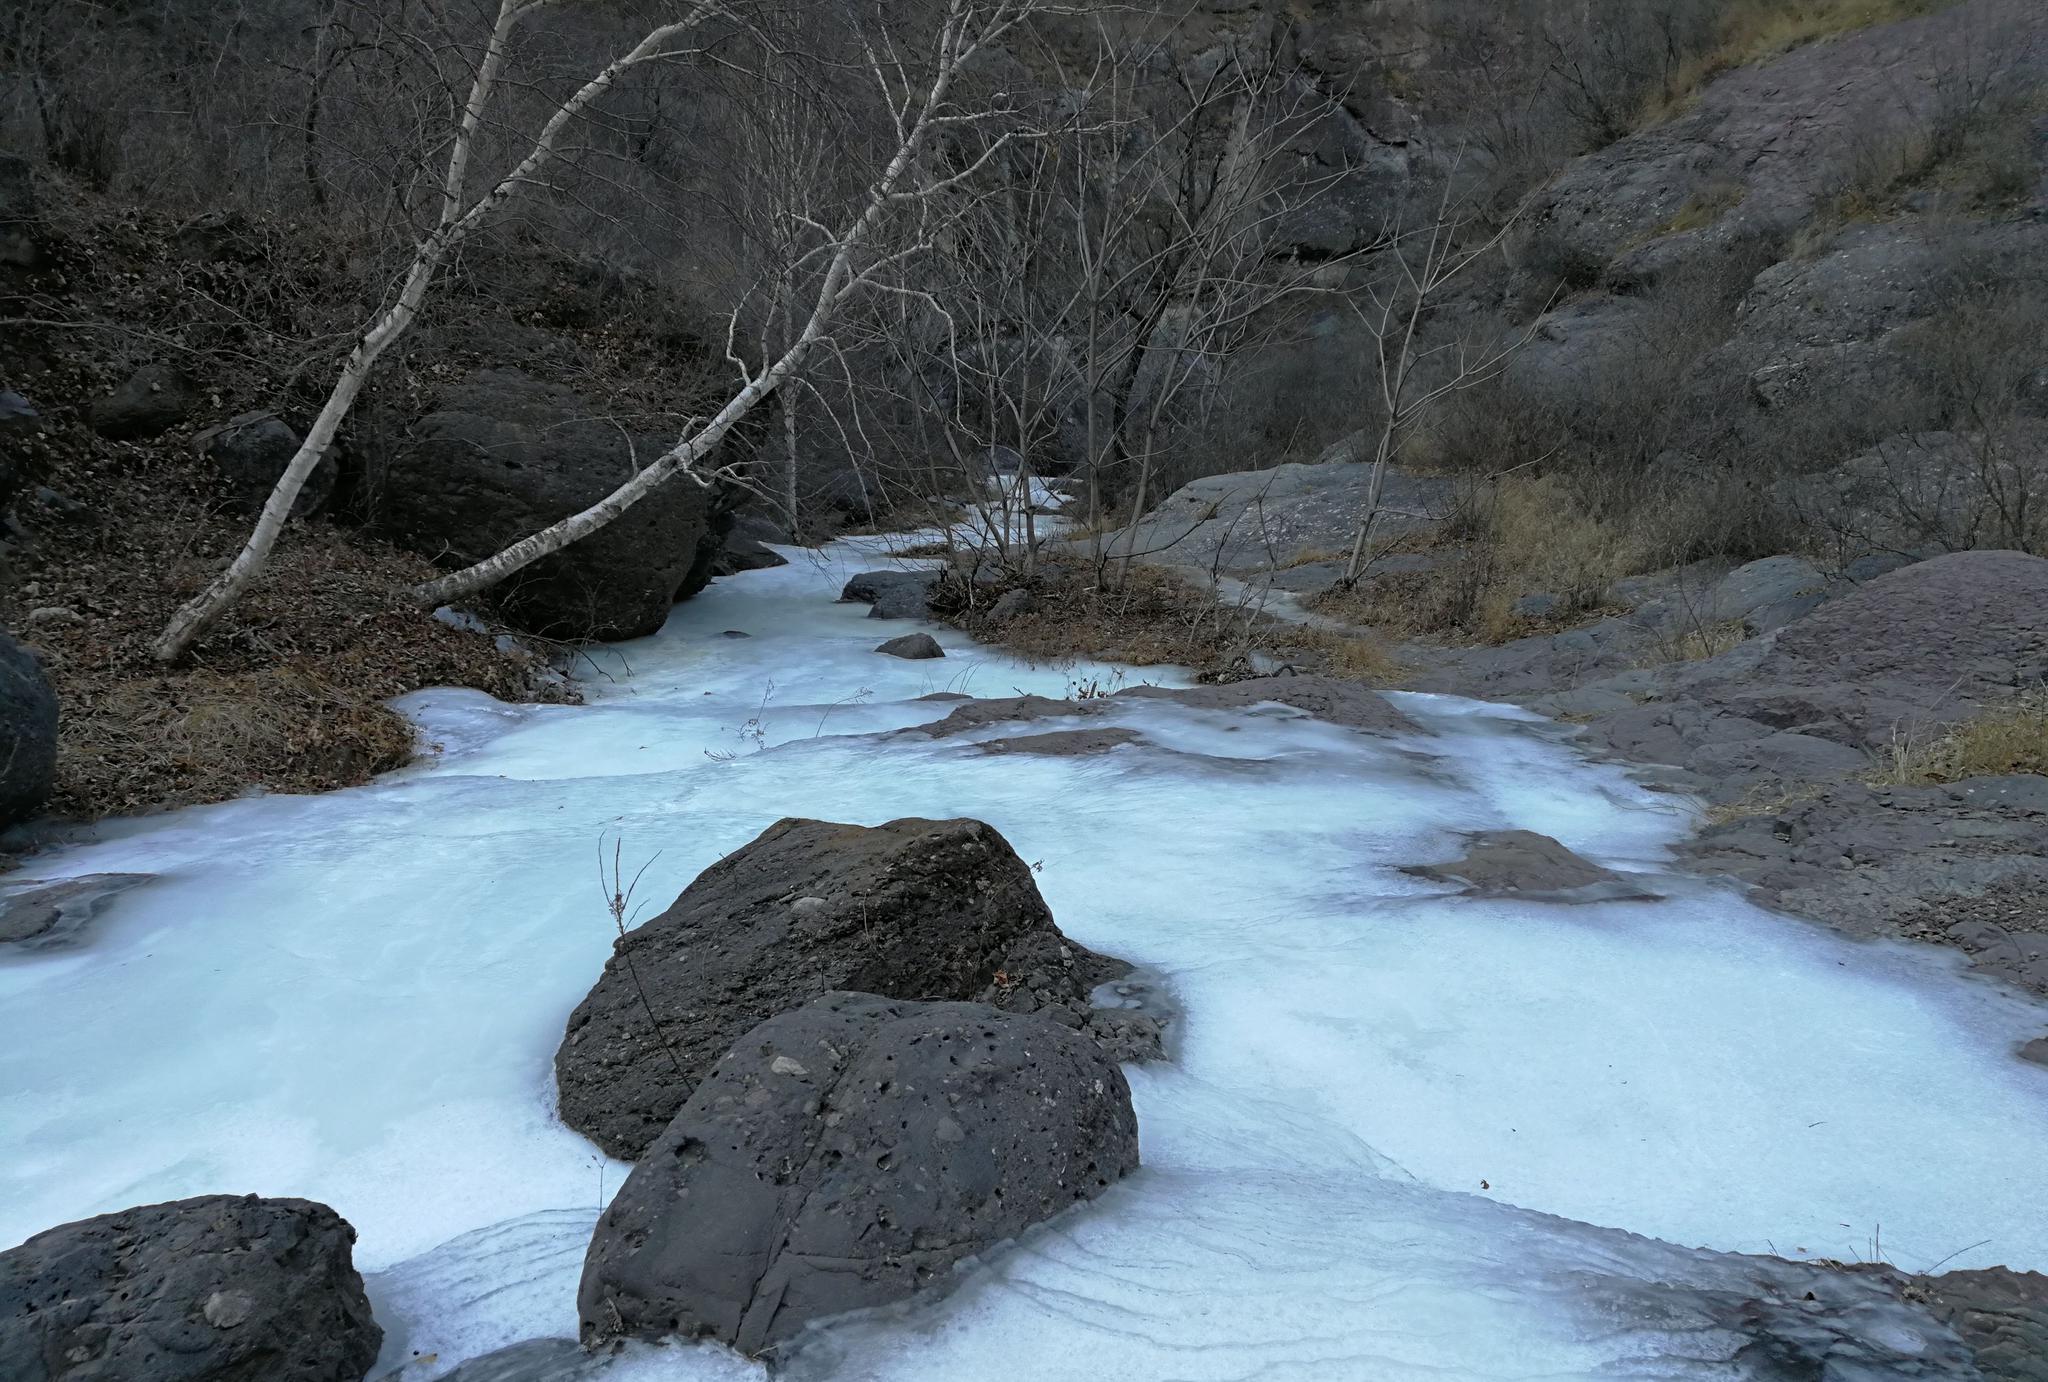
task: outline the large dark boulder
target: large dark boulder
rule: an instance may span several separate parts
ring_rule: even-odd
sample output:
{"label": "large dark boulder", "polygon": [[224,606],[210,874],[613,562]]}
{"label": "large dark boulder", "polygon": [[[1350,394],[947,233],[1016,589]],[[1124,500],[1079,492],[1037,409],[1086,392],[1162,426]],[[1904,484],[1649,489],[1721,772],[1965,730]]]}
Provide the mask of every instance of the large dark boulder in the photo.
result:
{"label": "large dark boulder", "polygon": [[926,660],[942,658],[946,655],[943,649],[931,635],[924,633],[913,633],[888,640],[877,646],[876,652],[907,660]]}
{"label": "large dark boulder", "polygon": [[[414,423],[385,473],[369,478],[377,529],[402,544],[447,566],[461,566],[482,559],[604,497],[669,446],[674,438],[658,434],[632,436],[569,388],[541,380],[514,368],[475,371],[441,393],[437,408]],[[644,636],[659,630],[679,594],[704,562],[701,549],[710,527],[708,491],[680,478],[661,487],[600,530],[512,576],[498,590],[508,612],[531,631],[550,637],[616,639]]]}
{"label": "large dark boulder", "polygon": [[1137,1129],[1127,1083],[1114,1061],[1086,1037],[1040,1017],[1008,1014],[979,1004],[902,1002],[838,992],[763,1023],[743,1035],[650,1149],[599,1222],[586,1262],[578,1306],[587,1345],[618,1337],[713,1336],[751,1355],[771,1350],[815,1320],[948,1287],[954,1266],[1101,1192],[1139,1164]]}
{"label": "large dark boulder", "polygon": [[942,573],[932,570],[875,570],[856,574],[846,582],[839,597],[841,602],[869,604],[871,618],[926,619],[930,615],[929,598]]}
{"label": "large dark boulder", "polygon": [[666,912],[622,936],[595,987],[571,1015],[555,1061],[561,1117],[614,1156],[636,1158],[656,1139],[738,1035],[762,1020],[833,990],[856,990],[900,999],[997,1000],[1006,1008],[1053,1012],[1069,1026],[1089,1021],[1088,992],[1127,968],[1075,945],[1060,934],[1024,863],[996,830],[980,821],[907,819],[872,827],[787,818],[702,873]]}
{"label": "large dark boulder", "polygon": [[0,1255],[0,1378],[23,1382],[360,1382],[375,1360],[382,1338],[351,1257],[355,1231],[330,1208],[304,1200],[216,1195],[130,1209],[51,1229]]}
{"label": "large dark boulder", "polygon": [[774,520],[758,514],[746,513],[736,515],[721,547],[713,575],[730,575],[752,570],[772,568],[787,565],[787,559],[771,548],[770,544],[790,545],[794,540],[790,533]]}
{"label": "large dark boulder", "polygon": [[199,391],[191,379],[175,367],[154,363],[140,367],[111,394],[93,401],[87,408],[87,418],[94,431],[113,440],[141,440],[154,437],[182,423],[199,403]]}
{"label": "large dark boulder", "polygon": [[46,801],[54,783],[59,713],[55,695],[34,656],[10,636],[0,632],[0,826],[14,824],[32,817]]}
{"label": "large dark boulder", "polygon": [[[230,503],[241,512],[259,512],[301,446],[300,435],[274,414],[260,411],[241,414],[196,436],[195,445],[219,469]],[[339,468],[332,447],[314,467],[293,503],[292,516],[305,517],[318,512],[332,496]]]}

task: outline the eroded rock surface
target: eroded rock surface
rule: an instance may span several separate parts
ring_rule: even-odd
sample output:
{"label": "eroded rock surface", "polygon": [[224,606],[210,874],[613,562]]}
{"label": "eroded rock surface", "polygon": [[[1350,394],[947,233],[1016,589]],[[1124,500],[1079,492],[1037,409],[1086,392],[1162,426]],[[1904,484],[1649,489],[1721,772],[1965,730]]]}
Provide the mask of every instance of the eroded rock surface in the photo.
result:
{"label": "eroded rock surface", "polygon": [[813,1321],[947,1287],[953,1266],[1108,1188],[1138,1165],[1137,1129],[1127,1084],[1115,1061],[1087,1038],[1041,1017],[1007,1014],[979,1004],[902,1002],[856,993],[833,993],[743,1034],[645,1155],[598,1224],[577,1301],[586,1343],[621,1337],[715,1337],[753,1356],[775,1348]]}
{"label": "eroded rock surface", "polygon": [[2048,996],[2048,777],[2015,775],[1977,778],[1948,786],[1888,787],[1845,781],[1703,830],[1682,851],[1695,868],[1742,880],[1773,908],[1819,920],[1856,935],[1932,941],[1959,948],[1981,969],[2017,986]]}
{"label": "eroded rock surface", "polygon": [[216,1195],[129,1209],[51,1229],[0,1255],[0,1378],[23,1382],[360,1382],[377,1356],[382,1337],[351,1259],[355,1231],[328,1206],[302,1200]]}
{"label": "eroded rock surface", "polygon": [[1468,837],[1463,857],[1440,864],[1408,866],[1404,871],[1427,879],[1463,884],[1467,896],[1567,901],[1642,900],[1657,896],[1637,882],[1583,858],[1552,837],[1525,830],[1482,831]]}
{"label": "eroded rock surface", "polygon": [[40,664],[27,648],[0,631],[0,827],[32,818],[49,796],[55,780],[59,718],[58,701]]}
{"label": "eroded rock surface", "polygon": [[149,881],[153,874],[105,873],[56,880],[10,879],[0,885],[0,945],[18,945],[28,949],[56,948],[80,943],[84,932],[116,895]]}
{"label": "eroded rock surface", "polygon": [[995,829],[979,821],[910,819],[870,827],[787,818],[702,873],[668,910],[622,937],[596,986],[572,1014],[555,1062],[562,1118],[615,1156],[636,1157],[654,1140],[741,1031],[832,990],[853,990],[897,999],[986,1000],[1010,1010],[1047,1013],[1070,1027],[1088,1023],[1090,990],[1129,969],[1062,937],[1033,882],[1030,868]]}

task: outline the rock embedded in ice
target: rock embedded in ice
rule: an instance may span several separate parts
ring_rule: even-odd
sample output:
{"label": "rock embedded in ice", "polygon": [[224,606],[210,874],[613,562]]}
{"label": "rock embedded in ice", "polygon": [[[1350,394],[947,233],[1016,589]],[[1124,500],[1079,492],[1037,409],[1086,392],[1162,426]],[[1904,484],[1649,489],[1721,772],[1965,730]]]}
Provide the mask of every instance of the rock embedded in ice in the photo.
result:
{"label": "rock embedded in ice", "polygon": [[16,944],[31,949],[53,948],[79,943],[83,932],[115,896],[150,880],[151,874],[105,873],[55,880],[21,880],[0,884],[0,945]]}
{"label": "rock embedded in ice", "polygon": [[1437,881],[1463,883],[1467,896],[1565,901],[1654,900],[1658,895],[1619,874],[1588,861],[1549,836],[1525,830],[1479,831],[1468,836],[1465,856],[1442,864],[1407,866],[1405,873]]}
{"label": "rock embedded in ice", "polygon": [[927,660],[945,657],[944,650],[931,635],[924,633],[915,633],[888,640],[877,646],[875,652],[908,660]]}
{"label": "rock embedded in ice", "polygon": [[[997,831],[980,821],[906,819],[872,827],[787,818],[702,873],[666,912],[622,937],[596,986],[571,1015],[555,1063],[562,1118],[613,1154],[632,1159],[655,1139],[737,1036],[755,1024],[833,990],[850,989],[899,999],[966,1000],[986,997],[1004,1007],[1061,1008],[1076,1027],[1086,1022],[1089,991],[1128,968],[1073,944],[1059,933],[1027,866]],[[1023,979],[1042,970],[1051,981],[1033,990]],[[648,1008],[661,1025],[658,1041]]]}
{"label": "rock embedded in ice", "polygon": [[1142,737],[1136,730],[1121,726],[1104,726],[977,741],[973,746],[976,752],[992,755],[1026,754],[1056,757],[1081,757],[1104,753],[1125,745],[1140,742]]}
{"label": "rock embedded in ice", "polygon": [[919,619],[927,617],[929,594],[940,573],[928,570],[876,570],[857,574],[846,582],[841,591],[840,601],[864,603],[871,606],[869,617]]}
{"label": "rock embedded in ice", "polygon": [[1114,1060],[1086,1036],[1039,1017],[1005,1013],[982,1004],[891,1001],[866,994],[835,993],[763,1023],[741,1037],[646,1154],[597,1225],[577,1301],[586,1345],[618,1338],[713,1337],[755,1356],[789,1340],[810,1322],[956,1285],[954,1266],[1107,1189],[1139,1164],[1137,1128],[1128,1085]]}
{"label": "rock embedded in ice", "polygon": [[193,1382],[260,1377],[266,1382],[359,1382],[377,1357],[382,1338],[352,1260],[354,1229],[329,1207],[309,1201],[216,1195],[130,1209],[53,1228],[0,1255],[0,1376],[14,1382]]}
{"label": "rock embedded in ice", "polygon": [[1116,697],[1164,699],[1197,709],[1229,710],[1246,709],[1269,703],[1280,704],[1327,723],[1370,732],[1420,734],[1423,728],[1375,690],[1356,682],[1318,675],[1280,675],[1252,678],[1230,683],[1179,688],[1144,685],[1124,689]]}

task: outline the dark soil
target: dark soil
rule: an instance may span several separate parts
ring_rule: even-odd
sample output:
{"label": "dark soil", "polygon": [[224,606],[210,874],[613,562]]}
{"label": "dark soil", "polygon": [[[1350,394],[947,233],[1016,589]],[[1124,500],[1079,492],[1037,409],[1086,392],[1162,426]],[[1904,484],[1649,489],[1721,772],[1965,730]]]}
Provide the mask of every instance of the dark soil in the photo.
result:
{"label": "dark soil", "polygon": [[[0,622],[38,650],[63,707],[53,815],[83,819],[224,799],[252,788],[312,792],[361,782],[412,757],[413,731],[384,700],[429,685],[466,685],[509,700],[567,696],[535,653],[443,624],[409,601],[408,588],[433,573],[428,564],[325,517],[292,524],[258,586],[177,668],[152,662],[147,646],[176,608],[226,563],[248,534],[249,517],[231,511],[221,475],[192,446],[195,432],[244,410],[270,409],[303,427],[369,301],[363,275],[309,230],[234,218],[185,223],[124,209],[46,182],[43,188],[51,264],[30,279],[0,286],[0,387],[23,394],[39,413],[30,429],[17,428],[9,473],[12,529],[0,578]],[[87,409],[147,362],[165,362],[194,381],[199,403],[184,420],[150,439],[110,440],[87,425]],[[394,393],[413,387],[402,367],[387,382]]]}

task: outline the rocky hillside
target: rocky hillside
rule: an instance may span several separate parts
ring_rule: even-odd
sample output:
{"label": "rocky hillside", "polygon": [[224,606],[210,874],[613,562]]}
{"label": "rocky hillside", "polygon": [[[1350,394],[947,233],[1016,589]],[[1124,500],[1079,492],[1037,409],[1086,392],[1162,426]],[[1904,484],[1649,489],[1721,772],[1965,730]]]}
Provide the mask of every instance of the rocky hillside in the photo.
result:
{"label": "rocky hillside", "polygon": [[[1032,292],[1005,298],[949,259],[921,279],[961,335],[935,370],[932,333],[860,315],[804,384],[753,418],[726,452],[810,528],[916,519],[995,478],[1060,472],[1097,527],[1211,472],[1255,478],[1186,489],[1148,517],[1127,548],[1214,575],[1285,569],[1275,582],[1390,635],[1488,642],[1591,625],[1653,573],[1794,552],[1837,582],[1925,553],[1986,547],[2041,551],[2048,405],[2042,15],[2024,0],[1538,5],[1495,16],[1442,0],[1285,6],[1217,1],[1043,16],[978,70],[1058,110],[1089,60],[1133,60],[1130,93],[1156,142],[1122,145],[1100,168],[1106,189],[1135,184],[1123,235],[1064,240],[1060,216],[1031,222]],[[648,633],[714,573],[744,492],[672,486],[613,526],[522,572],[455,627],[407,608],[424,565],[463,566],[605,494],[726,391],[725,332],[740,225],[700,226],[698,259],[673,254],[675,165],[728,128],[702,104],[633,106],[636,210],[592,227],[586,182],[469,248],[421,323],[385,361],[301,500],[279,569],[185,671],[159,672],[142,651],[150,632],[225,559],[318,407],[349,342],[402,266],[403,238],[346,217],[303,215],[305,197],[355,211],[371,184],[315,143],[303,170],[267,165],[209,199],[147,174],[168,137],[103,92],[92,129],[79,50],[218,43],[252,73],[297,41],[286,25],[220,31],[205,5],[183,27],[110,19],[1,57],[48,89],[51,119],[7,126],[22,154],[0,158],[0,294],[17,326],[0,343],[0,428],[10,552],[0,619],[39,651],[64,712],[54,800],[77,815],[363,777],[410,751],[383,698],[435,681],[549,696],[548,650]],[[1387,416],[1371,302],[1401,307],[1429,229],[1474,255],[1418,303],[1404,386],[1435,401]],[[1258,236],[1182,244],[1144,227],[1210,214],[1181,184],[1222,170],[1229,109],[1240,112],[1238,159],[1258,159]],[[1367,582],[1324,596],[1361,504],[1350,464],[1386,445],[1403,477],[1383,494]],[[570,69],[614,37],[602,21],[563,20],[549,57]],[[242,123],[186,130],[225,164],[258,168]],[[1118,266],[1118,288],[1075,316],[1076,273],[1092,262]],[[379,94],[343,65],[328,96],[365,120]],[[183,102],[195,67],[135,76]],[[1158,643],[1199,660],[1219,651],[1214,630]],[[255,81],[232,98],[259,112],[287,96]],[[1022,196],[1041,174],[1020,161],[994,181]],[[1449,360],[1494,362],[1438,395]],[[1705,618],[1680,637],[1725,641],[1727,618]]]}

